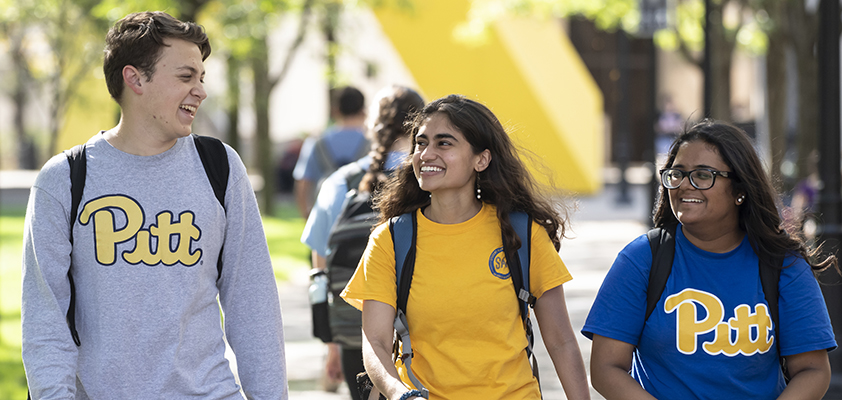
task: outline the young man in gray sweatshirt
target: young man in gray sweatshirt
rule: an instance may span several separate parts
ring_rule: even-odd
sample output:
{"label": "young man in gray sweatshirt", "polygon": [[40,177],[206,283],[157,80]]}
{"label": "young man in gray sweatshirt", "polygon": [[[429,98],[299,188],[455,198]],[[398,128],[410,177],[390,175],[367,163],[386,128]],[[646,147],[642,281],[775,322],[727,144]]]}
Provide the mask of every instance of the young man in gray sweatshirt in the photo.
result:
{"label": "young man in gray sweatshirt", "polygon": [[[27,210],[24,241],[22,319],[24,365],[33,399],[243,399],[287,399],[288,395],[281,310],[270,259],[257,204],[242,161],[234,150],[225,145],[230,170],[223,205],[217,200],[196,149],[191,126],[200,105],[205,98],[203,62],[211,52],[207,36],[197,24],[181,22],[161,11],[132,14],[117,22],[106,37],[104,70],[109,92],[123,110],[117,127],[97,133],[85,144],[87,169],[84,191],[75,222],[70,220],[71,197],[69,164],[64,153],[53,157],[42,169],[32,189]],[[80,346],[75,345],[65,317],[70,303],[69,269],[75,284],[75,320]],[[226,339],[237,357],[239,384],[224,355]],[[224,330],[220,321],[220,305],[224,313]],[[217,260],[225,267],[217,271]]]}

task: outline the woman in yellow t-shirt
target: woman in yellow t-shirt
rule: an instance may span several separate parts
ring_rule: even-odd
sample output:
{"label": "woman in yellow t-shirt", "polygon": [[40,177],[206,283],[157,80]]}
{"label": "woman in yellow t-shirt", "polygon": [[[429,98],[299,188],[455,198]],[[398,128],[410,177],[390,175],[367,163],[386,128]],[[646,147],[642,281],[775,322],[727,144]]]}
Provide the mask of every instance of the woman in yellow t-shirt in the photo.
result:
{"label": "woman in yellow t-shirt", "polygon": [[526,353],[527,339],[507,265],[501,262],[504,236],[508,248],[517,249],[521,243],[507,216],[513,211],[524,211],[532,217],[530,287],[537,300],[534,308],[544,342],[569,399],[588,399],[589,391],[583,362],[567,313],[562,284],[572,278],[557,254],[567,221],[554,204],[536,194],[535,183],[518,156],[502,125],[486,106],[462,96],[452,95],[431,102],[416,116],[411,127],[411,161],[399,168],[374,201],[381,214],[381,224],[374,230],[358,269],[341,296],[363,312],[363,351],[365,367],[376,387],[391,400],[418,399],[402,362],[392,363],[393,323],[396,313],[395,253],[387,219],[409,212],[417,213],[417,231],[415,267],[407,305],[407,317],[414,355],[411,366],[413,373],[430,393],[430,399],[540,399],[538,382],[533,376]]}

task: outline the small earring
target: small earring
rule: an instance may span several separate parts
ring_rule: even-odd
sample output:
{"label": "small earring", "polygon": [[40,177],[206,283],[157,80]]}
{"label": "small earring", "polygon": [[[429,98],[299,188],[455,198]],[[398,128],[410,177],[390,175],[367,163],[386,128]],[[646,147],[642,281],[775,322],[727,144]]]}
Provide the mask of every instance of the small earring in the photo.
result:
{"label": "small earring", "polygon": [[476,198],[479,200],[481,200],[481,190],[479,182],[479,181],[477,178],[476,185]]}
{"label": "small earring", "polygon": [[746,196],[742,195],[737,199],[737,204],[742,204],[743,200],[744,202],[745,197]]}

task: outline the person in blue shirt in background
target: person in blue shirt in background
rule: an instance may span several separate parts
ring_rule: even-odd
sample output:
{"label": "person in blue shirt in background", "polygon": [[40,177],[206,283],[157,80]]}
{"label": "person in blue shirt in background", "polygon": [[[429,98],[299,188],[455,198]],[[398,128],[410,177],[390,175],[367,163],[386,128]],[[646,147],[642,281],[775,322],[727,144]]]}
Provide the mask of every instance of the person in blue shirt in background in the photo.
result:
{"label": "person in blue shirt in background", "polygon": [[[314,269],[325,270],[328,251],[328,240],[331,230],[340,214],[348,192],[347,178],[357,171],[366,171],[357,189],[362,192],[375,193],[380,188],[390,172],[400,166],[407,156],[410,143],[405,123],[413,113],[423,108],[424,102],[421,96],[415,91],[404,86],[392,85],[381,90],[376,96],[372,111],[372,118],[368,125],[368,131],[371,142],[369,154],[351,164],[342,167],[324,180],[300,240],[312,249]],[[346,332],[333,332],[335,342],[329,344],[328,358],[326,367],[328,376],[335,379],[344,375],[354,399],[359,400],[355,382],[356,375],[365,370],[362,362],[361,313],[337,297],[332,307],[341,307],[341,313],[352,313],[359,324],[351,335]],[[331,287],[344,287],[346,282],[331,282]],[[344,264],[356,265],[359,260],[349,261]]]}
{"label": "person in blue shirt in background", "polygon": [[[593,386],[607,399],[712,399],[737,398],[772,399],[779,398],[820,399],[828,389],[831,373],[827,352],[837,347],[826,306],[814,274],[829,268],[838,268],[836,256],[819,255],[818,249],[808,249],[801,237],[783,230],[776,193],[746,133],[731,125],[706,119],[689,129],[673,143],[661,174],[663,185],[654,218],[655,227],[675,229],[675,253],[672,269],[662,295],[650,317],[645,320],[646,298],[652,255],[646,234],[636,239],[619,254],[604,280],[581,333],[593,340],[590,366]],[[758,266],[766,268],[775,260],[782,260],[778,295],[779,326],[773,326],[762,288]],[[784,357],[790,380],[787,384],[778,357]]]}
{"label": "person in blue shirt in background", "polygon": [[331,126],[319,138],[308,138],[303,145],[293,173],[295,181],[294,188],[296,203],[303,217],[307,218],[312,207],[314,197],[318,192],[321,181],[340,167],[344,165],[357,160],[367,154],[369,145],[364,133],[366,116],[364,95],[357,89],[351,86],[347,86],[331,90],[331,115],[336,121],[335,125]]}

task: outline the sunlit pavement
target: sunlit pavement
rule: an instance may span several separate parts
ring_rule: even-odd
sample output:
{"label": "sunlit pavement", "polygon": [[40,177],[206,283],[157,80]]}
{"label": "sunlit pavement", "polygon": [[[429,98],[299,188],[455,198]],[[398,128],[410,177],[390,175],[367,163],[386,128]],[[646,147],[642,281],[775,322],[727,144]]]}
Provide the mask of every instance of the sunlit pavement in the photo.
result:
{"label": "sunlit pavement", "polygon": [[[617,253],[629,242],[646,231],[651,204],[648,198],[648,189],[642,186],[632,185],[629,193],[631,202],[627,204],[617,204],[617,187],[609,186],[600,195],[578,199],[578,210],[572,214],[572,230],[562,242],[561,255],[574,279],[564,285],[567,305],[573,327],[576,332],[586,366],[589,362],[590,342],[579,333],[598,289]],[[346,385],[341,385],[337,393],[327,393],[319,389],[326,351],[325,346],[311,335],[311,320],[307,296],[308,277],[306,271],[298,271],[289,281],[279,287],[284,319],[288,370],[291,400],[315,400],[350,399]],[[540,338],[540,331],[536,329],[536,346],[544,399],[565,399],[561,384]],[[602,399],[596,392],[592,391],[592,399]]]}

